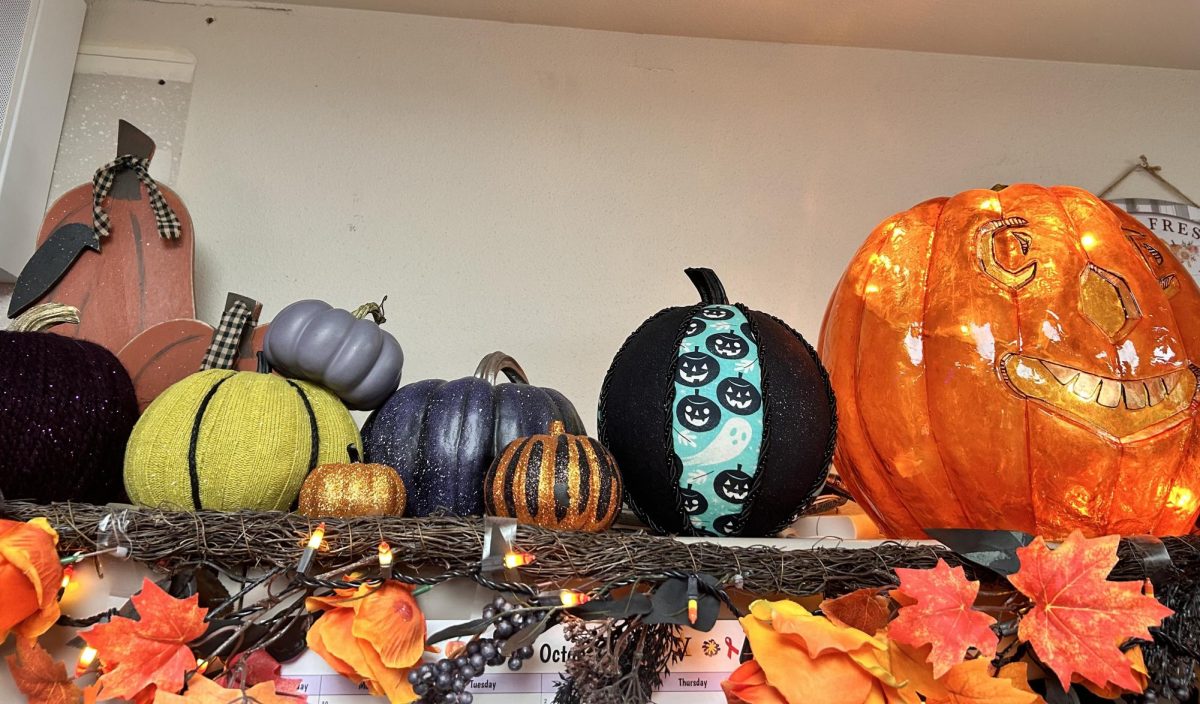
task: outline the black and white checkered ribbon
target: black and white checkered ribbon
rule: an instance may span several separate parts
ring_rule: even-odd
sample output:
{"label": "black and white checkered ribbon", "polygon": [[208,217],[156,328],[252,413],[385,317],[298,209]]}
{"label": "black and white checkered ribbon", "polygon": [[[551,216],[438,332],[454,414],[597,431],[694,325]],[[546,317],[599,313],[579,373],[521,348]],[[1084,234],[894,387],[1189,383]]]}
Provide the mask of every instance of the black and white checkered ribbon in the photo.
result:
{"label": "black and white checkered ribbon", "polygon": [[180,221],[167,203],[155,181],[149,176],[148,169],[149,161],[132,155],[123,155],[97,170],[93,178],[93,228],[100,237],[108,237],[111,233],[111,226],[108,214],[104,208],[104,201],[109,195],[117,174],[126,169],[134,171],[139,181],[147,188],[159,235],[166,239],[178,239],[182,231]]}
{"label": "black and white checkered ribbon", "polygon": [[200,367],[201,371],[212,369],[230,369],[234,368],[245,326],[251,315],[250,309],[241,301],[237,301],[229,309],[224,312]]}

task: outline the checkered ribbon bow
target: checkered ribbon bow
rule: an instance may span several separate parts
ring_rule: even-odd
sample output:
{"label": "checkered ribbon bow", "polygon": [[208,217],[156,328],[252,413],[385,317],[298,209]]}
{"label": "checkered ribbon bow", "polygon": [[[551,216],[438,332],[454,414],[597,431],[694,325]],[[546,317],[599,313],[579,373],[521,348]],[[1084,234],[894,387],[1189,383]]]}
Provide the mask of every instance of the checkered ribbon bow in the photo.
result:
{"label": "checkered ribbon bow", "polygon": [[230,369],[234,368],[246,322],[251,318],[251,311],[243,302],[237,301],[224,312],[200,367],[201,371],[212,369]]}
{"label": "checkered ribbon bow", "polygon": [[109,195],[117,174],[123,170],[130,169],[135,173],[139,181],[146,186],[159,234],[163,239],[178,239],[182,231],[180,221],[167,203],[158,186],[148,173],[148,161],[132,155],[121,155],[112,162],[98,169],[93,178],[93,228],[100,237],[108,237],[111,233],[111,226],[108,214],[104,208],[104,201]]}

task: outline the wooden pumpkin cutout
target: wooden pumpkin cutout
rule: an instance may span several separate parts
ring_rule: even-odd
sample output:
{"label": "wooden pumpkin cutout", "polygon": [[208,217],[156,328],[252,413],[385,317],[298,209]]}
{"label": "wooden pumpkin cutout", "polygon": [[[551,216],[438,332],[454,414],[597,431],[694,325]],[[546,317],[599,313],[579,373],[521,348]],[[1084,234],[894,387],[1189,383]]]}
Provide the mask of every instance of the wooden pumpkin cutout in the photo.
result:
{"label": "wooden pumpkin cutout", "polygon": [[[193,319],[181,319],[161,322],[138,334],[123,347],[117,355],[133,381],[138,400],[139,408],[143,410],[168,387],[200,369],[202,361],[215,333],[214,327],[205,322]],[[252,312],[249,327],[243,334],[236,361],[233,368],[240,371],[254,371],[258,366],[257,355],[262,349],[269,325],[256,326],[262,305],[254,300],[231,293],[227,298],[225,309],[229,309],[235,301],[240,300],[248,305]]]}
{"label": "wooden pumpkin cutout", "polygon": [[[164,185],[158,187],[181,225],[179,239],[160,238],[146,187],[131,170],[123,170],[116,175],[105,207],[111,222],[111,236],[100,238],[99,251],[83,251],[68,272],[40,298],[78,307],[83,322],[77,326],[56,326],[54,333],[91,340],[113,351],[121,350],[135,335],[161,322],[195,318],[193,286],[193,235],[191,218],[180,197]],[[39,247],[56,231],[71,223],[93,228],[93,185],[87,182],[65,193],[50,206],[38,236]],[[150,137],[123,120],[118,129],[117,156],[129,154],[150,161],[156,148]]]}

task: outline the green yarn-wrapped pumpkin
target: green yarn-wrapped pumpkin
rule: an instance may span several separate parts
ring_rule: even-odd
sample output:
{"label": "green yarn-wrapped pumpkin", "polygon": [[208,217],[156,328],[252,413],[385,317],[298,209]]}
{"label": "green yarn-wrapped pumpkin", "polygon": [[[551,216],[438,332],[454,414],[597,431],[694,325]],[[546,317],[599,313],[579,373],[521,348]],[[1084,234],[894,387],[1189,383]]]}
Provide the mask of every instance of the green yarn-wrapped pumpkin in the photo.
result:
{"label": "green yarn-wrapped pumpkin", "polygon": [[270,374],[216,369],[194,373],[168,388],[146,410],[132,432],[126,452],[124,475],[128,494],[136,504],[191,510],[288,510],[293,504],[307,474],[318,465],[348,461],[347,446],[361,444],[357,428],[347,408],[331,393],[315,385]]}

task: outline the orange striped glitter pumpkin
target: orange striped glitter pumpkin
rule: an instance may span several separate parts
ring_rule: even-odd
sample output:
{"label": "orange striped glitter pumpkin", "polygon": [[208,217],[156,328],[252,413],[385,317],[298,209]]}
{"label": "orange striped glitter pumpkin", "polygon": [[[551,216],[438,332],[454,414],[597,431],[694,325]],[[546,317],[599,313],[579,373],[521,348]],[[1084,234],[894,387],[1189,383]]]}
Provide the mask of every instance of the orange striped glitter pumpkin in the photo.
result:
{"label": "orange striped glitter pumpkin", "polygon": [[583,435],[566,434],[562,422],[552,421],[549,434],[515,439],[492,464],[485,479],[484,492],[486,510],[489,515],[517,518],[518,522],[561,530],[603,531],[611,526],[619,512],[622,500],[622,484],[614,458],[598,441]]}

